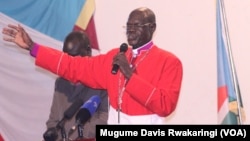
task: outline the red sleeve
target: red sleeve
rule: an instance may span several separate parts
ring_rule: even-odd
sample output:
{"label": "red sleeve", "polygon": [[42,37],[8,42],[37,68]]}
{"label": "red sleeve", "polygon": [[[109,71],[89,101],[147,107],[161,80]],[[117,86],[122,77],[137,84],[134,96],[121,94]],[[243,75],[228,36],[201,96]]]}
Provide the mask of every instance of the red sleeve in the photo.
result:
{"label": "red sleeve", "polygon": [[75,83],[80,82],[91,87],[96,88],[106,88],[107,82],[107,73],[108,70],[109,74],[112,66],[110,59],[115,55],[112,55],[116,52],[111,52],[111,56],[110,54],[94,56],[95,57],[74,57],[67,55],[67,54],[57,50],[50,48],[42,46],[40,46],[39,49],[36,59],[36,65],[37,65],[58,75],[66,79]]}

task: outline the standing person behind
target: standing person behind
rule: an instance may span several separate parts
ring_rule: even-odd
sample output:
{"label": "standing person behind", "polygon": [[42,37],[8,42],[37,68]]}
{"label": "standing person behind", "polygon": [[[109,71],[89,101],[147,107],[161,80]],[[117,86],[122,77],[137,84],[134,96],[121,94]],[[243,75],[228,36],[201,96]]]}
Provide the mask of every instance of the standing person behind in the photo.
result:
{"label": "standing person behind", "polygon": [[[176,108],[180,92],[183,72],[182,64],[178,57],[172,53],[158,47],[152,40],[153,34],[156,29],[156,18],[154,13],[151,9],[143,7],[133,10],[129,15],[126,28],[127,41],[130,46],[126,52],[120,52],[119,48],[113,49],[106,54],[99,55],[94,57],[90,57],[72,58],[65,54],[57,50],[34,43],[22,27],[20,26],[9,25],[9,28],[3,28],[3,34],[9,35],[9,38],[4,38],[4,40],[16,43],[16,44],[25,49],[30,50],[31,55],[36,57],[36,65],[48,70],[73,82],[81,82],[93,88],[98,88],[107,89],[109,97],[110,106],[109,113],[108,124],[164,124],[165,118],[173,112]],[[111,70],[114,64],[119,66],[118,74],[112,74]]]}
{"label": "standing person behind", "polygon": [[[101,101],[96,113],[94,113],[90,120],[84,124],[83,133],[84,138],[95,138],[95,124],[107,124],[108,114],[108,103],[107,94],[105,90],[98,90],[92,89],[86,86],[79,83],[73,83],[61,77],[58,77],[55,82],[55,86],[52,104],[50,113],[49,118],[46,123],[47,130],[44,134],[45,141],[51,141],[55,139],[57,135],[56,141],[62,140],[61,130],[56,129],[56,126],[63,117],[65,112],[77,99],[81,99],[84,103],[92,96],[96,95],[100,97]],[[89,39],[87,35],[84,32],[74,31],[66,36],[63,46],[63,52],[71,56],[91,56],[92,52]],[[72,126],[75,125],[75,115],[71,119],[66,121],[64,125],[65,131],[67,135]],[[71,139],[76,139],[78,136],[77,128],[73,134],[68,137]]]}

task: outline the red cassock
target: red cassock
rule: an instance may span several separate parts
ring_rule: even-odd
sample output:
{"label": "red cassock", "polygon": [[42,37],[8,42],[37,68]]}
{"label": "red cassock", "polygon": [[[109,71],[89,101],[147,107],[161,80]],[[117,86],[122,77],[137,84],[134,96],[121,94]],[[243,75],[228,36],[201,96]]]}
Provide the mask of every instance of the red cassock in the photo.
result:
{"label": "red cassock", "polygon": [[[115,75],[111,73],[113,57],[119,52],[119,48],[113,49],[106,54],[90,57],[73,57],[54,49],[45,47],[40,45],[36,59],[36,65],[40,66],[73,82],[80,82],[93,88],[107,89],[109,97],[110,107],[108,124],[116,124],[120,117],[120,124],[160,124],[164,123],[164,118],[169,115],[175,110],[180,92],[183,70],[181,61],[173,54],[167,51],[161,49],[155,45],[153,45],[147,50],[141,52],[136,58],[134,65],[135,68],[132,76],[129,80],[125,80],[124,76],[119,71]],[[132,61],[132,50],[130,47],[126,53],[126,55],[129,61]],[[121,98],[121,113],[119,118],[117,111],[118,107],[119,95]]]}

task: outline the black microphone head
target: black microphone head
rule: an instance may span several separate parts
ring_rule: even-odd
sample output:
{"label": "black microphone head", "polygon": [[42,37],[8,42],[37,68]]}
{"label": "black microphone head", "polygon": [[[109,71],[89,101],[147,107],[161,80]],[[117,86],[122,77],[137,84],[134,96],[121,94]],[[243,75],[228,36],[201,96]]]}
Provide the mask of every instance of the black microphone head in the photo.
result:
{"label": "black microphone head", "polygon": [[44,140],[47,141],[56,141],[57,137],[58,139],[57,129],[55,128],[48,128],[47,130],[43,135]]}
{"label": "black microphone head", "polygon": [[71,119],[73,116],[79,109],[82,105],[83,104],[83,100],[79,99],[77,99],[64,113],[64,118],[67,119]]}
{"label": "black microphone head", "polygon": [[90,119],[91,115],[90,111],[89,110],[85,108],[81,108],[77,114],[75,118],[76,119],[76,123],[79,124],[84,124]]}
{"label": "black microphone head", "polygon": [[128,49],[128,45],[126,43],[122,43],[120,46],[120,52],[126,52]]}
{"label": "black microphone head", "polygon": [[96,111],[99,106],[100,102],[101,101],[100,96],[96,95],[92,96],[83,104],[83,105],[79,111],[76,115],[76,122],[78,122],[78,124],[85,124],[85,123]]}
{"label": "black microphone head", "polygon": [[[128,45],[126,43],[122,43],[120,46],[120,52],[124,52],[125,53],[128,49]],[[117,72],[119,68],[120,67],[116,64],[114,64],[111,71],[112,74],[117,74]]]}

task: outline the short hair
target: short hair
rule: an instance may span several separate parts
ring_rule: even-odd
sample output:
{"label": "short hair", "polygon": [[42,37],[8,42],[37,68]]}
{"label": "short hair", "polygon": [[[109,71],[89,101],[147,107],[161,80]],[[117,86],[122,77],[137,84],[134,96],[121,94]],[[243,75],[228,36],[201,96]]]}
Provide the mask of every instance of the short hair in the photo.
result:
{"label": "short hair", "polygon": [[145,18],[146,18],[147,22],[152,23],[156,23],[156,17],[153,11],[150,9],[146,7],[141,7],[139,8],[138,8],[132,11],[131,13],[139,11],[143,13]]}
{"label": "short hair", "polygon": [[[67,35],[64,41],[63,48],[63,52],[69,53],[70,50],[73,50],[79,48],[78,55],[83,55],[83,50],[86,50],[91,51],[91,47],[89,38],[86,33],[87,32],[81,31],[73,31]],[[77,46],[71,46],[73,47],[69,49],[68,47],[67,47],[70,42],[74,43],[72,44],[77,44]]]}

